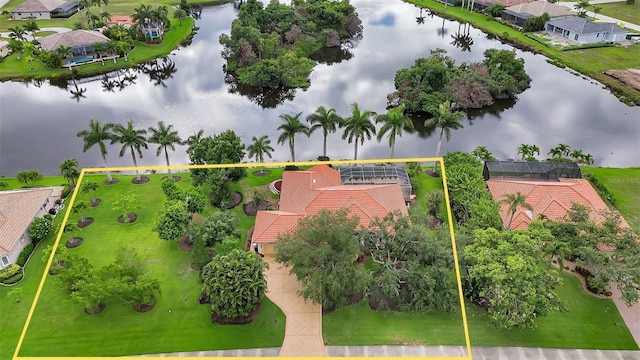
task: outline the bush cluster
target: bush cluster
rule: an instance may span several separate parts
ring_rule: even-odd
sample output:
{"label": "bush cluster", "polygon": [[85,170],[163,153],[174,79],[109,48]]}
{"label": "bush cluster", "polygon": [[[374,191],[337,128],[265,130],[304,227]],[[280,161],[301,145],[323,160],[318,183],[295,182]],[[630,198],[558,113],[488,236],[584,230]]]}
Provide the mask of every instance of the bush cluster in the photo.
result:
{"label": "bush cluster", "polygon": [[19,255],[16,263],[20,266],[24,266],[34,249],[34,244],[31,243],[26,246],[25,247],[21,252]]}
{"label": "bush cluster", "polygon": [[0,271],[0,281],[5,282],[5,280],[10,278],[19,273],[21,268],[18,264],[12,264],[7,267],[1,270]]}
{"label": "bush cluster", "polygon": [[593,185],[597,192],[599,196],[607,199],[611,204],[615,206],[616,205],[616,201],[613,195],[603,182],[602,183],[596,175],[593,175],[588,178],[589,182]]}

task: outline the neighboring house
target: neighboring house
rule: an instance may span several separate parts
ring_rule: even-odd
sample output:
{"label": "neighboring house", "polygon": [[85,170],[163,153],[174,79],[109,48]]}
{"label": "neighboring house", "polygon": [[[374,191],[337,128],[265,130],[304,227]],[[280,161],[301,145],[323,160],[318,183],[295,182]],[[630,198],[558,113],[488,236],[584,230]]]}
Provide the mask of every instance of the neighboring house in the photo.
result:
{"label": "neighboring house", "polygon": [[126,28],[130,28],[133,24],[133,22],[131,16],[116,15],[112,15],[108,22],[107,23],[107,27],[113,27],[111,26],[121,25],[125,27]]}
{"label": "neighboring house", "polygon": [[613,23],[596,23],[588,19],[575,16],[565,18],[555,19],[546,22],[545,27],[546,31],[554,35],[558,35],[580,44],[589,44],[603,42],[619,42],[624,41],[628,32],[622,28]]}
{"label": "neighboring house", "polygon": [[19,255],[26,245],[30,244],[31,240],[28,233],[29,226],[36,217],[41,217],[48,213],[48,209],[53,206],[54,202],[53,196],[55,189],[51,188],[44,189],[15,190],[11,191],[0,191],[0,270],[16,262]]}
{"label": "neighboring house", "polygon": [[475,1],[473,5],[474,8],[481,11],[495,4],[500,4],[504,6],[505,6],[505,8],[516,5],[524,3],[528,3],[536,0],[481,0],[479,1]]}
{"label": "neighboring house", "polygon": [[67,2],[63,0],[26,0],[26,1],[16,6],[11,12],[13,19],[48,19],[52,17],[67,17],[78,11],[78,2]]}
{"label": "neighboring house", "polygon": [[9,42],[4,40],[0,40],[0,58],[3,58],[9,55],[10,53],[9,46],[8,48]]}
{"label": "neighboring house", "polygon": [[392,211],[397,210],[404,215],[408,214],[407,209],[400,185],[396,184],[376,185],[341,185],[340,173],[326,165],[319,165],[304,171],[283,171],[283,176],[278,211],[258,211],[256,219],[256,223],[252,237],[252,244],[257,244],[261,246],[264,253],[273,253],[273,245],[277,239],[278,235],[289,233],[297,227],[298,221],[305,216],[314,215],[323,209],[332,210],[347,208],[350,214],[359,218],[359,226],[367,230],[375,217],[382,218]]}
{"label": "neighboring house", "polygon": [[164,26],[161,21],[160,23],[153,22],[148,19],[144,23],[139,25],[139,29],[143,35],[153,41],[155,39],[161,39],[164,33]]}
{"label": "neighboring house", "polygon": [[67,59],[66,66],[69,62],[76,63],[91,61],[94,59],[94,44],[99,43],[104,43],[106,44],[109,39],[100,32],[91,30],[73,30],[73,31],[58,33],[44,37],[39,40],[42,48],[48,51],[55,51],[61,46],[71,47],[73,54],[72,58]]}
{"label": "neighboring house", "polygon": [[572,16],[573,12],[567,7],[543,1],[532,1],[534,2],[524,3],[508,7],[503,12],[501,18],[518,26],[523,27],[525,22],[528,18],[541,16],[545,13],[547,13],[550,19]]}
{"label": "neighboring house", "polygon": [[[609,209],[588,181],[582,178],[579,168],[575,163],[553,162],[524,162],[492,161],[485,163],[484,176],[488,188],[495,202],[499,202],[508,194],[520,193],[526,196],[526,201],[534,210],[519,208],[514,215],[511,225],[511,229],[526,229],[531,221],[538,219],[539,215],[543,214],[550,220],[562,220],[570,209],[574,202],[586,206],[590,211],[590,219],[596,222],[604,221],[600,211]],[[508,204],[504,203],[500,205],[500,214],[505,229],[508,225],[511,217]],[[628,227],[627,223],[622,219],[622,227]]]}

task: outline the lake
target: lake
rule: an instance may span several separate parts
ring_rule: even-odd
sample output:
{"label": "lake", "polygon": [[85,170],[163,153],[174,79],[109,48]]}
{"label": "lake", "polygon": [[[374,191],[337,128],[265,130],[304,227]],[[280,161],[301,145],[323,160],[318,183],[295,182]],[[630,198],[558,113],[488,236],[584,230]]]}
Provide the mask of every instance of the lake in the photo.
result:
{"label": "lake", "polygon": [[[352,0],[363,21],[364,37],[349,44],[350,59],[317,65],[311,75],[311,85],[307,90],[256,92],[226,83],[218,36],[228,32],[238,10],[231,4],[205,8],[197,24],[200,28],[191,45],[174,51],[166,60],[160,60],[137,69],[67,83],[5,82],[0,84],[0,173],[10,177],[24,169],[38,169],[45,175],[58,175],[58,166],[65,158],[76,158],[82,167],[103,166],[97,146],[82,154],[82,139],[75,137],[78,131],[87,128],[90,118],[124,124],[131,118],[139,129],[154,126],[161,120],[174,125],[184,139],[202,128],[208,136],[232,128],[248,146],[253,136],[269,135],[275,149],[272,160],[283,161],[291,160],[287,145],[277,145],[279,115],[303,112],[304,118],[319,106],[334,107],[341,116],[348,116],[350,104],[356,102],[363,108],[385,113],[386,95],[393,91],[393,79],[397,69],[411,66],[416,58],[428,56],[431,49],[444,48],[457,63],[481,61],[486,48],[514,49],[476,29],[423,12],[424,23],[417,22],[421,9],[398,0]],[[443,142],[441,153],[458,150],[469,151],[484,144],[500,159],[517,158],[517,147],[523,143],[539,145],[544,159],[549,149],[562,142],[594,156],[596,166],[624,167],[640,165],[640,107],[627,107],[599,83],[548,64],[543,56],[515,50],[518,57],[524,58],[526,70],[533,80],[531,86],[514,101],[506,101],[484,110],[471,112],[462,129],[452,132],[450,143]],[[437,133],[422,126],[423,119],[416,119],[416,130],[406,133],[397,140],[395,157],[427,157],[436,155]],[[296,140],[296,158],[301,160],[315,159],[322,151],[322,133],[317,131],[309,138],[298,136]],[[328,156],[333,159],[353,158],[353,145],[342,139],[340,132],[329,135]],[[390,151],[386,138],[379,144],[373,138],[358,149],[359,159],[388,158]],[[109,163],[114,166],[132,166],[131,156],[118,157],[119,145],[109,146]],[[139,165],[164,165],[164,157],[155,157],[156,146],[150,145]],[[457,47],[452,35],[468,32],[474,43],[468,49]],[[185,146],[170,154],[172,164],[188,164]]]}

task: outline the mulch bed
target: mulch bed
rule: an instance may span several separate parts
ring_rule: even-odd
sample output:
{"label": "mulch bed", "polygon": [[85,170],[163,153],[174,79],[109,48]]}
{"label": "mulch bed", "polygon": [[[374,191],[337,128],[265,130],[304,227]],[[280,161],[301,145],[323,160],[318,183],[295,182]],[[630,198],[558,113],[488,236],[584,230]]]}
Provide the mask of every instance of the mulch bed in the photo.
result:
{"label": "mulch bed", "polygon": [[144,176],[140,176],[140,179],[139,179],[136,177],[135,177],[130,181],[134,184],[143,184],[149,182],[150,180],[148,177]]}
{"label": "mulch bed", "polygon": [[108,180],[108,179],[103,181],[103,184],[108,185],[110,185],[117,184],[120,180],[116,178],[112,178],[112,180]]}
{"label": "mulch bed", "polygon": [[387,309],[393,311],[397,310],[397,305],[396,300],[385,296],[384,300],[379,298],[379,296],[372,296],[370,293],[368,296],[368,302],[370,309],[376,311],[379,309],[381,301],[385,301],[386,303]]}
{"label": "mulch bed", "polygon": [[51,275],[55,275],[59,274],[59,268],[63,268],[65,269],[69,267],[66,264],[63,260],[60,260],[53,263],[48,272],[50,276]]}
{"label": "mulch bed", "polygon": [[101,312],[106,308],[106,304],[102,303],[97,307],[99,308],[91,309],[85,308],[84,311],[87,315],[92,315],[97,314]]}
{"label": "mulch bed", "polygon": [[279,180],[274,183],[274,187],[280,192],[281,192],[282,184],[282,180]]}
{"label": "mulch bed", "polygon": [[201,269],[201,267],[199,267],[196,265],[190,262],[189,265],[190,269],[192,270],[196,270],[196,271]]}
{"label": "mulch bed", "polygon": [[88,226],[94,222],[94,218],[90,217],[86,217],[83,219],[79,220],[77,224],[78,228],[84,228]]}
{"label": "mulch bed", "polygon": [[442,218],[438,217],[435,217],[431,219],[428,225],[428,226],[430,229],[434,229],[444,223],[444,221]]}
{"label": "mulch bed", "polygon": [[[174,182],[177,182],[181,180],[181,176],[173,175],[172,176],[172,180],[173,178]],[[166,179],[169,177],[167,176],[166,176],[161,179],[162,180]]]}
{"label": "mulch bed", "polygon": [[243,205],[243,209],[244,213],[248,216],[255,216],[257,215],[257,211],[262,210],[267,210],[270,206],[274,205],[274,203],[266,201],[262,203],[259,207],[256,207],[254,202],[253,201],[251,202],[247,202]]}
{"label": "mulch bed", "polygon": [[428,170],[424,172],[429,176],[436,178],[438,178],[440,177],[440,173],[438,171],[434,170]]}
{"label": "mulch bed", "polygon": [[68,240],[65,245],[68,248],[74,248],[80,246],[83,242],[83,238],[79,237],[75,237],[73,238]]}
{"label": "mulch bed", "polygon": [[143,312],[147,312],[151,310],[155,307],[157,302],[152,303],[154,304],[148,305],[134,304],[132,307],[135,311],[145,313]]}
{"label": "mulch bed", "polygon": [[271,173],[271,171],[269,170],[257,170],[259,171],[254,171],[252,174],[257,177],[262,176],[270,175]]}
{"label": "mulch bed", "polygon": [[253,226],[248,230],[247,235],[247,237],[245,241],[244,248],[245,251],[249,251],[251,246],[251,241],[253,233],[255,229],[255,226]]}
{"label": "mulch bed", "polygon": [[211,317],[212,323],[216,324],[229,325],[240,325],[247,324],[253,321],[257,317],[261,310],[261,304],[259,304],[255,310],[248,316],[245,317],[231,318],[219,316],[212,311],[212,315]]}
{"label": "mulch bed", "polygon": [[179,249],[184,252],[192,252],[193,250],[193,244],[189,244],[188,242],[189,238],[189,234],[186,234],[179,240],[178,245]]}
{"label": "mulch bed", "polygon": [[92,199],[90,203],[90,206],[93,207],[97,206],[101,203],[101,199]]}
{"label": "mulch bed", "polygon": [[232,209],[236,207],[241,203],[242,203],[243,197],[241,193],[237,192],[233,192],[231,198],[231,200],[228,206],[227,205],[227,209]]}
{"label": "mulch bed", "polygon": [[[137,217],[137,215],[132,213],[128,214],[127,216],[129,220],[129,223],[132,223],[136,221]],[[123,223],[124,223],[125,218],[123,216],[119,216],[121,217],[118,217],[118,222]]]}

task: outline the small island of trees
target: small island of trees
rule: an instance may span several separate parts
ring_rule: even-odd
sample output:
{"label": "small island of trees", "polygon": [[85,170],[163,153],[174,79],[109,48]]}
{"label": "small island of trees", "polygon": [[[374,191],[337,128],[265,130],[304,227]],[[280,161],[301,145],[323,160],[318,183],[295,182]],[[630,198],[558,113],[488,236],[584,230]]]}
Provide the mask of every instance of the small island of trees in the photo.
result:
{"label": "small island of trees", "polygon": [[248,0],[240,9],[237,19],[233,21],[230,35],[224,34],[218,39],[224,48],[222,55],[227,61],[225,70],[236,78],[241,84],[259,87],[275,88],[280,86],[290,88],[309,87],[308,77],[316,63],[308,57],[313,53],[324,47],[338,47],[344,41],[358,37],[362,32],[361,22],[354,8],[348,1],[293,0],[291,6],[272,2],[263,9],[263,4],[255,0]]}

